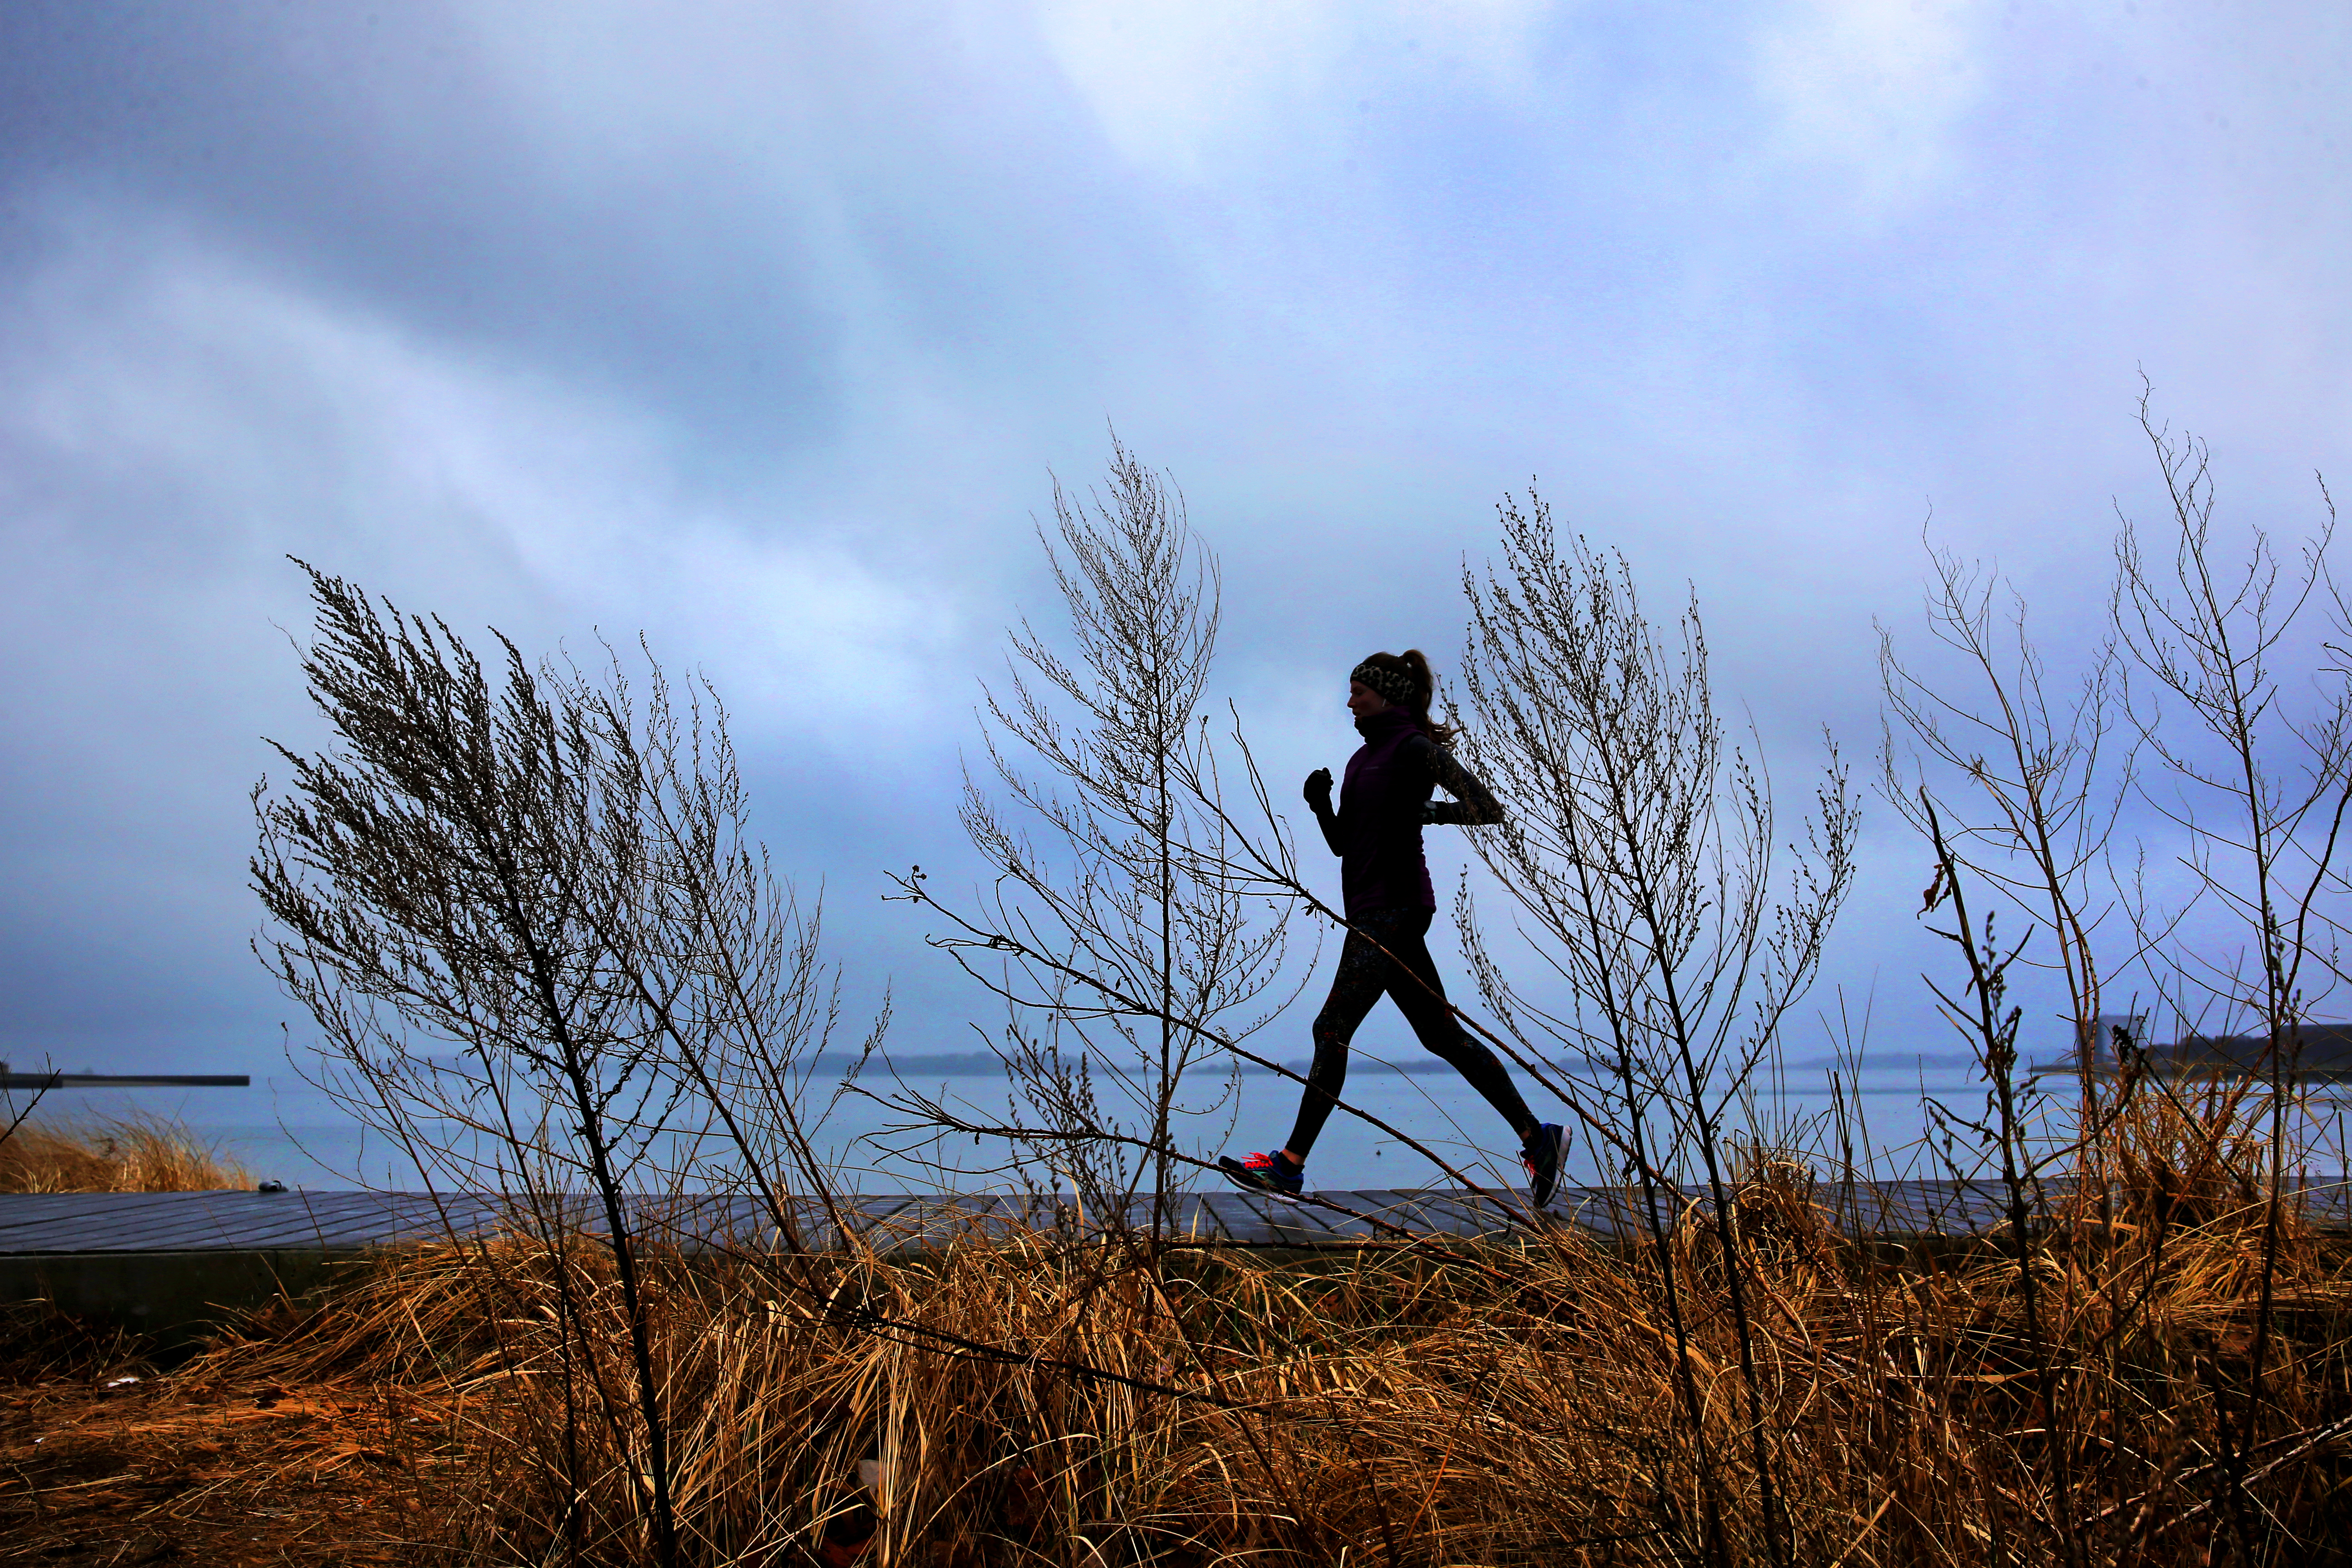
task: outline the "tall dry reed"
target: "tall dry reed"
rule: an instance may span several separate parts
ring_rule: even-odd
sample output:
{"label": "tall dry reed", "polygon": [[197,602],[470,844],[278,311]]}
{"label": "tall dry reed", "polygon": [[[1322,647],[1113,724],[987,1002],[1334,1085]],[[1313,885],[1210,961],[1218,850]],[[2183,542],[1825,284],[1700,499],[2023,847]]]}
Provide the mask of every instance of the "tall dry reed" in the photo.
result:
{"label": "tall dry reed", "polygon": [[[2164,1178],[2056,1216],[2031,1250],[2045,1345],[2031,1345],[2013,1247],[1857,1246],[1796,1165],[1754,1163],[1735,1193],[1769,1441],[1755,1445],[1715,1215],[1695,1205],[1673,1233],[1678,1291],[1704,1402],[1703,1445],[1681,1418],[1680,1359],[1653,1251],[1615,1249],[1570,1229],[1453,1258],[1400,1246],[1287,1262],[1227,1248],[1161,1259],[1048,1235],[977,1236],[919,1256],[664,1258],[647,1270],[682,1545],[693,1563],[1686,1563],[1705,1554],[1709,1500],[1735,1561],[1777,1550],[1806,1564],[2239,1561],[2221,1475],[2228,1390],[2239,1386],[2256,1298],[2263,1206],[2230,1186]],[[513,1239],[383,1259],[335,1307],[214,1354],[295,1374],[378,1378],[445,1401],[469,1453],[444,1491],[456,1542],[485,1561],[647,1562],[643,1450],[627,1421],[580,1421],[580,1403],[626,1405],[627,1320],[601,1248],[568,1253]],[[2352,1475],[2352,1289],[2342,1249],[2295,1222],[2278,1257],[2266,1436],[2242,1481],[2273,1536],[2302,1561],[2336,1561],[2352,1541],[2337,1495]],[[2158,1119],[2134,1131],[2132,1157],[2149,1163],[2215,1140]],[[2066,1419],[2051,1421],[2036,1366],[2054,1362]],[[1776,1467],[1769,1526],[1751,1454]]]}
{"label": "tall dry reed", "polygon": [[56,1123],[26,1121],[0,1140],[0,1193],[30,1194],[83,1192],[150,1193],[205,1191],[251,1188],[253,1180],[241,1164],[200,1142],[188,1129],[163,1119],[134,1117]]}

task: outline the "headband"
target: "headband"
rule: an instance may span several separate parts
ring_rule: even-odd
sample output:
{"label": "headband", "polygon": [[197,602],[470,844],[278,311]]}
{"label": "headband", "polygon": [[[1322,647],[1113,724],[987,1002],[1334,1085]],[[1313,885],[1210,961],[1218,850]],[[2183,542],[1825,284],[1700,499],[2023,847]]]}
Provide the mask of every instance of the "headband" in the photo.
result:
{"label": "headband", "polygon": [[1427,697],[1409,670],[1401,667],[1378,665],[1368,659],[1350,671],[1350,680],[1361,684],[1391,703],[1417,710],[1425,705]]}

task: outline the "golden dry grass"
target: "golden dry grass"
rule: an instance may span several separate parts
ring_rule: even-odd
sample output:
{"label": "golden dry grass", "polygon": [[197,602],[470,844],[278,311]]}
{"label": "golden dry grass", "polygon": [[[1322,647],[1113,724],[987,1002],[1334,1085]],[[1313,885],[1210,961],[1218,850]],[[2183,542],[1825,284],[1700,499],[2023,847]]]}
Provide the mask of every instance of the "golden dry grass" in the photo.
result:
{"label": "golden dry grass", "polygon": [[[1752,1410],[1712,1231],[1687,1218],[1671,1246],[1689,1341],[1687,1387],[1657,1259],[1563,1234],[1464,1258],[1394,1247],[1287,1268],[1230,1251],[1147,1259],[1047,1236],[982,1238],[920,1258],[667,1260],[652,1269],[650,1318],[688,1562],[1329,1563],[1684,1563],[1706,1559],[1713,1528],[1728,1561],[1814,1564],[2240,1561],[2221,1422],[2242,1419],[2262,1210],[2221,1203],[2189,1218],[2125,1199],[2101,1221],[2057,1225],[2028,1253],[2044,1336],[2028,1335],[2018,1262],[1991,1249],[1895,1263],[1843,1239],[1798,1173],[1781,1169],[1738,1193],[1759,1379]],[[432,1402],[467,1458],[433,1473],[434,1553],[490,1561],[649,1562],[645,1429],[631,1412],[624,1313],[599,1250],[509,1239],[383,1259],[333,1308],[262,1326],[199,1363],[191,1376],[341,1380]],[[2352,1426],[2352,1295],[2340,1250],[2289,1224],[2273,1281],[2279,1306],[2244,1496],[2283,1562],[2342,1561]],[[877,1318],[998,1348],[970,1355]],[[1073,1374],[1072,1363],[1151,1386]]]}
{"label": "golden dry grass", "polygon": [[25,1307],[0,1315],[0,1562],[113,1568],[133,1563],[194,1563],[216,1565],[386,1563],[418,1561],[433,1521],[418,1494],[417,1473],[430,1468],[441,1428],[416,1417],[427,1408],[414,1402],[386,1404],[384,1391],[352,1382],[288,1386],[268,1376],[164,1376],[136,1356],[137,1346]]}
{"label": "golden dry grass", "polygon": [[28,1121],[0,1142],[0,1193],[59,1193],[80,1192],[160,1193],[251,1188],[253,1180],[241,1165],[203,1144],[185,1128],[162,1119],[133,1117],[60,1123]]}
{"label": "golden dry grass", "polygon": [[[2352,1559],[2352,1239],[2315,1234],[2294,1203],[2268,1204],[2260,1118],[2242,1089],[2147,1096],[2091,1151],[2104,1192],[2053,1201],[2030,1236],[1907,1250],[1851,1239],[1801,1164],[1753,1157],[1735,1194],[1749,1377],[1718,1233],[1694,1206],[1661,1247],[1612,1247],[1566,1228],[1500,1247],[1384,1246],[1300,1262],[1218,1249],[1161,1253],[1055,1233],[978,1235],[923,1254],[645,1256],[645,1323],[686,1563],[703,1564],[1383,1564],[1781,1563],[1827,1568],[1865,1564],[2335,1563]],[[18,1380],[0,1451],[30,1489],[0,1508],[0,1555],[63,1552],[120,1504],[157,1541],[247,1545],[211,1523],[245,1510],[283,1534],[291,1561],[652,1563],[650,1432],[637,1407],[629,1324],[611,1254],[595,1237],[518,1226],[494,1239],[376,1257],[323,1304],[276,1306],[131,1399],[91,1370]]]}

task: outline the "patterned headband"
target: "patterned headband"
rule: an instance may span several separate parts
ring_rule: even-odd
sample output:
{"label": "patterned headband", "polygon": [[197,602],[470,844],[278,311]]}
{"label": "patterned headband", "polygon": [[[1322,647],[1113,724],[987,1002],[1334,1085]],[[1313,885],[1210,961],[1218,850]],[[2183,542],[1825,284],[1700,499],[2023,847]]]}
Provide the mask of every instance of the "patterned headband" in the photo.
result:
{"label": "patterned headband", "polygon": [[1350,672],[1350,680],[1361,684],[1391,703],[1412,709],[1419,709],[1426,700],[1426,694],[1421,690],[1411,673],[1405,668],[1379,665],[1366,659]]}

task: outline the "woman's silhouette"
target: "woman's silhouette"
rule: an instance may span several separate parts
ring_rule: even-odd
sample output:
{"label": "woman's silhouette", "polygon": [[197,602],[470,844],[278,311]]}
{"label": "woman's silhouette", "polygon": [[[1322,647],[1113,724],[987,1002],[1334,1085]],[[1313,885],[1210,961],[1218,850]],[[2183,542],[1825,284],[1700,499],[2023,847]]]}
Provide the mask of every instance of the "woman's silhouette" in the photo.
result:
{"label": "woman's silhouette", "polygon": [[[1537,1207],[1549,1201],[1558,1182],[1564,1135],[1560,1125],[1538,1122],[1491,1048],[1466,1035],[1447,1005],[1424,939],[1437,906],[1421,844],[1423,826],[1498,824],[1503,812],[1485,786],[1464,768],[1448,749],[1453,731],[1428,714],[1434,684],[1424,655],[1411,649],[1402,656],[1376,652],[1351,670],[1348,705],[1365,741],[1347,764],[1335,813],[1330,772],[1320,768],[1307,777],[1304,792],[1332,852],[1341,858],[1344,912],[1349,927],[1330,993],[1313,1026],[1314,1058],[1294,1130],[1281,1150],[1218,1161],[1228,1178],[1246,1188],[1288,1195],[1303,1190],[1303,1166],[1343,1087],[1351,1037],[1383,991],[1395,1002],[1425,1047],[1455,1068],[1507,1121],[1518,1139]],[[1454,800],[1433,805],[1434,787],[1443,787]]]}

